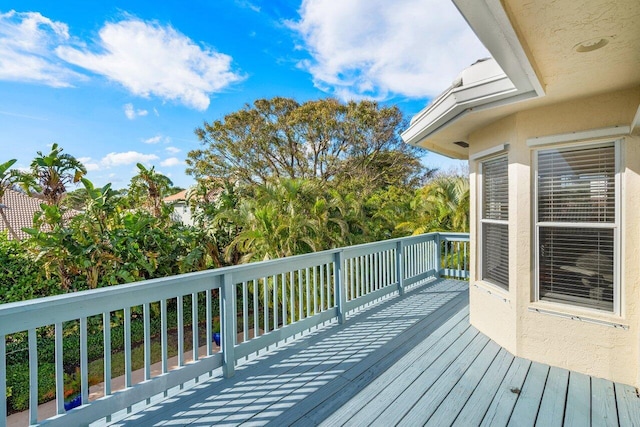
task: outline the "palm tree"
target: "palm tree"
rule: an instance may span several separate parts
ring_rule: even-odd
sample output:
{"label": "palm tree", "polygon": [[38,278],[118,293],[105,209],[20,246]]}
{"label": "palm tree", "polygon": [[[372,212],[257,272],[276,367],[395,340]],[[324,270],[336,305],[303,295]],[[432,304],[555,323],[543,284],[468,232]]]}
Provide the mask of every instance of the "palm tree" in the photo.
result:
{"label": "palm tree", "polygon": [[130,197],[135,203],[147,208],[151,214],[157,218],[162,217],[163,198],[168,195],[168,191],[173,185],[172,181],[164,175],[155,171],[155,166],[148,168],[137,162],[137,167],[140,172],[131,179],[130,188]]}
{"label": "palm tree", "polygon": [[452,175],[444,175],[434,179],[416,193],[416,198],[410,203],[415,213],[414,219],[400,223],[395,228],[417,234],[435,231],[445,231],[468,232],[469,228],[469,216],[470,200],[469,181],[467,177]]}
{"label": "palm tree", "polygon": [[22,174],[21,179],[23,185],[29,191],[34,191],[42,195],[46,203],[50,205],[59,205],[67,190],[68,185],[72,183],[78,183],[87,171],[85,167],[81,162],[71,155],[67,154],[62,154],[63,149],[55,142],[51,148],[51,152],[46,155],[39,151],[37,152],[37,156],[32,162],[30,166],[31,171],[27,174]]}
{"label": "palm tree", "polygon": [[4,223],[12,238],[17,240],[18,236],[10,225],[6,216],[5,209],[8,207],[3,204],[5,192],[9,189],[11,189],[17,180],[17,175],[10,170],[11,166],[16,163],[17,159],[12,159],[4,163],[0,164],[0,215]]}

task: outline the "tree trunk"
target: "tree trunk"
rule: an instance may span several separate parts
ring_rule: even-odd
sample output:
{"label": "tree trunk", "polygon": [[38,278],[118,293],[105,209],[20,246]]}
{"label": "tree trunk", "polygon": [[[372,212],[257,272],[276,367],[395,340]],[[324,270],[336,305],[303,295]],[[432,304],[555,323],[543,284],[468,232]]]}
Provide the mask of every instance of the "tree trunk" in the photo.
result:
{"label": "tree trunk", "polygon": [[3,208],[0,208],[0,215],[9,233],[13,240],[20,240],[16,233],[13,229],[9,223]]}

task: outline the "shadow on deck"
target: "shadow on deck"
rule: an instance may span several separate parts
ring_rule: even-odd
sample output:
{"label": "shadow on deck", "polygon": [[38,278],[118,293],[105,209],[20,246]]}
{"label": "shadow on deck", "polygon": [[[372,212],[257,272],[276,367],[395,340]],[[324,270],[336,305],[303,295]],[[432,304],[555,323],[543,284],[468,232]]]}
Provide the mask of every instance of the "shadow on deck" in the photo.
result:
{"label": "shadow on deck", "polygon": [[468,282],[441,280],[418,288],[401,297],[394,297],[356,313],[343,325],[332,323],[238,366],[234,378],[226,379],[216,376],[157,403],[115,424],[119,426],[163,425],[301,425],[462,425],[598,425],[640,425],[640,402],[633,388],[516,358],[470,326],[468,320]]}

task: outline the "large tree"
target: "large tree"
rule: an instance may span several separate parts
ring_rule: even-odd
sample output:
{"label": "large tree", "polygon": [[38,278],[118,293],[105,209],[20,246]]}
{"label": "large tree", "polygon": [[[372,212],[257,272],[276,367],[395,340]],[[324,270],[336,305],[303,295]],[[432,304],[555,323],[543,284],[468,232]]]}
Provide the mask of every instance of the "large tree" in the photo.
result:
{"label": "large tree", "polygon": [[372,186],[395,184],[416,186],[424,178],[426,170],[420,163],[417,151],[402,142],[399,134],[406,124],[398,107],[386,107],[372,101],[351,102],[344,104],[334,99],[321,99],[301,104],[292,99],[278,97],[270,99],[261,99],[212,123],[206,123],[195,131],[204,148],[189,152],[187,172],[200,181],[219,178],[230,178],[245,184],[263,184],[272,179],[318,179],[323,182],[354,177],[363,179]]}

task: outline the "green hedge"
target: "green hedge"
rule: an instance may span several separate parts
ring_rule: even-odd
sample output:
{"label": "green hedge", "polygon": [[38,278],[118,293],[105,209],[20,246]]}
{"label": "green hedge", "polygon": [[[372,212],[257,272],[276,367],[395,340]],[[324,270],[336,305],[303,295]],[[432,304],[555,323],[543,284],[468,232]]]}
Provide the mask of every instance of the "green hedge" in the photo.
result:
{"label": "green hedge", "polygon": [[0,304],[15,302],[46,296],[60,294],[61,292],[57,280],[53,278],[47,279],[44,274],[44,268],[41,262],[37,261],[30,257],[26,250],[23,242],[7,240],[6,233],[0,233]]}
{"label": "green hedge", "polygon": [[[29,366],[27,361],[16,365],[12,365],[7,371],[7,384],[8,388],[7,407],[9,413],[25,410],[29,407]],[[38,402],[43,403],[52,400],[55,396],[55,363],[44,363],[39,365],[38,388]]]}

